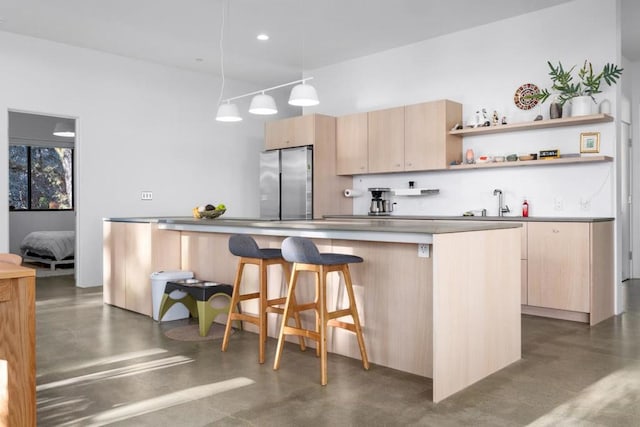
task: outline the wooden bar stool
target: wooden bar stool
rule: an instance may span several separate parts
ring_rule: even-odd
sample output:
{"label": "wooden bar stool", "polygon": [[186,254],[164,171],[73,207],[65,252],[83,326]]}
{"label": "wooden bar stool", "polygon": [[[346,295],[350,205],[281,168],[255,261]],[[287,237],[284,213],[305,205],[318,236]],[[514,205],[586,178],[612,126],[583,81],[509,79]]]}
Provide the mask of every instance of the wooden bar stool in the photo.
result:
{"label": "wooden bar stool", "polygon": [[[279,369],[285,335],[296,335],[312,339],[318,342],[316,350],[321,359],[321,385],[327,385],[327,326],[342,328],[355,333],[357,338],[364,369],[370,369],[355,300],[348,263],[359,263],[363,261],[360,256],[330,253],[321,254],[314,243],[310,239],[299,237],[287,237],[282,244],[282,252],[284,259],[294,263],[289,286],[287,301],[285,305],[283,319],[287,318],[292,310],[296,312],[314,309],[316,313],[316,331],[289,326],[283,321],[279,335],[274,370]],[[327,312],[326,295],[326,275],[331,272],[342,272],[349,301],[349,307],[331,312]],[[301,271],[313,272],[315,276],[316,297],[314,302],[297,305],[293,299],[298,276]],[[347,323],[336,319],[345,316],[351,316],[354,323]]]}
{"label": "wooden bar stool", "polygon": [[[268,299],[267,286],[267,267],[274,264],[281,265],[287,281],[290,275],[290,266],[282,257],[281,250],[273,248],[260,249],[252,237],[245,235],[232,235],[229,240],[229,249],[232,254],[240,257],[233,286],[233,292],[221,351],[226,351],[228,347],[232,321],[237,320],[249,322],[258,326],[259,332],[259,363],[264,363],[265,357],[265,345],[267,338],[267,313],[284,314],[284,308],[278,307],[287,301],[287,297],[281,297],[273,299]],[[258,266],[260,275],[258,292],[242,294],[240,290],[244,268],[248,263]],[[239,302],[252,299],[259,299],[259,311],[257,315],[235,312]],[[300,319],[297,311],[292,310],[287,317],[293,317],[297,327],[301,327]],[[306,350],[304,338],[300,337],[300,350]],[[294,305],[295,305],[295,298],[291,292],[290,294]]]}

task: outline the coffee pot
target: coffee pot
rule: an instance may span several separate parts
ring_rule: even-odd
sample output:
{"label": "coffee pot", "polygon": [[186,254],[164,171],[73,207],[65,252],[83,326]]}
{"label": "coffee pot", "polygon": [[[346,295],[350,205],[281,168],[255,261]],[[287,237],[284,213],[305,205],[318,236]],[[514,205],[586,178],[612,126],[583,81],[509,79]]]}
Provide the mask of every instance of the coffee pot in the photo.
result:
{"label": "coffee pot", "polygon": [[390,188],[371,188],[367,189],[372,193],[372,199],[370,205],[369,215],[390,215],[393,210],[393,204],[390,200],[385,198],[384,195],[389,192],[390,192]]}

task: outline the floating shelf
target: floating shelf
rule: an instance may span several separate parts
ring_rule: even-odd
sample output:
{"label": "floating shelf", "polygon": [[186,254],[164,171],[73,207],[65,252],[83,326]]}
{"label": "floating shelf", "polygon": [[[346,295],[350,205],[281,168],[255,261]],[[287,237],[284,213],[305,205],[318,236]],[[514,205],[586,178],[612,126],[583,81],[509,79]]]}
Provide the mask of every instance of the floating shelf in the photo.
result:
{"label": "floating shelf", "polygon": [[609,162],[613,161],[613,157],[607,156],[587,156],[583,157],[563,157],[551,159],[539,160],[533,160],[505,162],[495,162],[475,164],[467,164],[453,165],[449,166],[449,170],[470,169],[497,168],[504,167],[542,166],[575,164],[603,162]]}
{"label": "floating shelf", "polygon": [[582,125],[614,121],[613,116],[606,114],[597,114],[595,115],[581,116],[556,119],[551,119],[502,125],[490,126],[486,127],[468,128],[459,130],[455,130],[448,132],[452,135],[468,136],[517,131],[539,129],[555,127]]}
{"label": "floating shelf", "polygon": [[411,196],[430,195],[439,193],[439,189],[433,189],[411,188],[404,189],[390,189],[396,196]]}

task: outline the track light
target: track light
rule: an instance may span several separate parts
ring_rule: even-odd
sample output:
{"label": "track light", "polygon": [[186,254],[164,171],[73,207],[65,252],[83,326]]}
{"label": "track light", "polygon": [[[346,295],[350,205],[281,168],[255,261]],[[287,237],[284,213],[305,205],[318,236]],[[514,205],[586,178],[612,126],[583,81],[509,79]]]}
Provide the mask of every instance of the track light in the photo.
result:
{"label": "track light", "polygon": [[295,85],[292,90],[289,99],[289,104],[296,106],[313,106],[319,104],[317,93],[314,87],[305,82],[314,78],[309,77],[304,79],[294,81],[230,98],[223,100],[219,107],[216,119],[218,121],[233,122],[242,120],[238,113],[237,106],[230,102],[244,97],[253,96],[249,109],[250,114],[263,115],[272,115],[278,112],[274,98],[272,96],[265,94],[265,92],[288,86]]}

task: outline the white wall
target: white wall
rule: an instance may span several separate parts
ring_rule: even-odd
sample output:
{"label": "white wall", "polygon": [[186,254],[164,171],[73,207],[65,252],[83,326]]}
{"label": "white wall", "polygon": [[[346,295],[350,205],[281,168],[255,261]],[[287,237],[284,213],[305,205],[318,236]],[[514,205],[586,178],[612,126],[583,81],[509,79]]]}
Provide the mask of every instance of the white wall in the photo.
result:
{"label": "white wall", "polygon": [[633,62],[629,68],[632,84],[631,108],[632,130],[632,138],[633,142],[632,155],[634,167],[632,185],[632,199],[633,203],[632,212],[632,231],[633,249],[632,276],[635,278],[640,278],[640,61]]}
{"label": "white wall", "polygon": [[[544,88],[550,85],[546,61],[561,61],[566,66],[581,64],[587,58],[597,67],[618,60],[615,0],[580,0],[553,8],[376,54],[308,72],[322,97],[320,106],[304,111],[340,115],[446,98],[463,103],[465,121],[480,107],[497,111],[511,122],[531,120],[539,113],[548,118],[548,103],[529,112],[518,110],[513,103],[514,92],[522,83],[533,82]],[[458,215],[470,209],[487,208],[491,216],[497,214],[497,201],[493,194],[494,187],[502,189],[513,214],[519,214],[523,196],[528,198],[533,216],[614,216],[615,174],[612,162],[585,166],[518,168],[471,171],[370,175],[355,177],[353,186],[364,189],[375,186],[406,187],[409,180],[417,181],[418,186],[441,189],[440,195],[417,198],[396,198],[398,214],[431,214]],[[601,131],[601,154],[615,156],[615,124],[604,124],[491,135],[464,139],[464,147],[474,149],[476,155],[523,154],[558,147],[562,153],[578,153],[580,132]],[[590,31],[567,31],[565,16],[572,16]],[[354,201],[355,213],[365,214],[369,205],[367,196]],[[612,100],[615,115],[615,90],[607,87],[608,91],[597,98]],[[581,199],[590,201],[590,208],[585,210],[580,203]],[[562,210],[556,210],[556,199],[562,201]]]}
{"label": "white wall", "polygon": [[[0,130],[0,173],[0,253],[9,250],[8,229],[7,111],[11,109],[77,118],[76,160],[77,236],[77,284],[82,287],[102,284],[102,217],[189,215],[193,206],[207,202],[226,203],[229,216],[256,216],[258,212],[258,155],[263,143],[263,122],[246,116],[241,125],[219,123],[214,120],[219,92],[219,79],[207,75],[185,71],[8,33],[0,32]],[[260,89],[250,85],[226,80],[225,97]],[[141,190],[153,190],[153,201],[140,201]]]}

